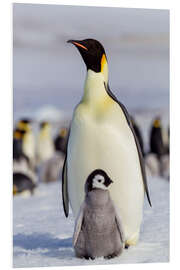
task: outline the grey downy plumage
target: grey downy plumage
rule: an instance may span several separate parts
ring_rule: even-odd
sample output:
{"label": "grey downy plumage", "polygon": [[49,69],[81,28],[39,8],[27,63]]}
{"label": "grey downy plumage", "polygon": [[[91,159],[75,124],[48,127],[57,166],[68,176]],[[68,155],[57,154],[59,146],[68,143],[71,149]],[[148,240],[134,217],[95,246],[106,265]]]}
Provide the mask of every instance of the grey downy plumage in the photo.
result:
{"label": "grey downy plumage", "polygon": [[85,199],[81,206],[78,217],[77,216],[75,227],[73,239],[73,243],[75,251],[76,256],[80,258],[93,259],[97,257],[103,257],[108,259],[112,258],[121,254],[123,250],[125,240],[120,218],[117,214],[115,207],[108,191],[107,187],[113,182],[104,171],[99,169],[92,172],[89,176],[86,182],[85,186],[85,190],[86,194]]}

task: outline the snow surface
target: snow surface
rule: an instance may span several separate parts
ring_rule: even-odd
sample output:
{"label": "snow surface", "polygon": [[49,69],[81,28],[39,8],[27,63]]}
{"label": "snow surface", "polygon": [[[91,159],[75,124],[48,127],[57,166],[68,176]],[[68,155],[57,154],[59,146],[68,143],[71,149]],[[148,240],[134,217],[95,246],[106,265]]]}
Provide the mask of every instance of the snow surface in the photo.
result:
{"label": "snow surface", "polygon": [[14,197],[13,210],[14,214],[13,221],[13,243],[14,247],[13,252],[13,267],[31,267],[54,266],[86,265],[107,264],[134,263],[169,262],[169,181],[158,177],[150,177],[148,180],[152,204],[152,209],[148,204],[147,200],[145,197],[144,210],[144,214],[139,243],[135,246],[125,250],[120,257],[109,260],[99,258],[93,261],[88,261],[84,259],[79,259],[75,257],[72,245],[72,237],[74,226],[74,219],[71,211],[68,219],[65,218],[62,205],[61,186],[61,181],[49,184],[40,184],[38,189],[33,197],[24,197],[20,196]]}

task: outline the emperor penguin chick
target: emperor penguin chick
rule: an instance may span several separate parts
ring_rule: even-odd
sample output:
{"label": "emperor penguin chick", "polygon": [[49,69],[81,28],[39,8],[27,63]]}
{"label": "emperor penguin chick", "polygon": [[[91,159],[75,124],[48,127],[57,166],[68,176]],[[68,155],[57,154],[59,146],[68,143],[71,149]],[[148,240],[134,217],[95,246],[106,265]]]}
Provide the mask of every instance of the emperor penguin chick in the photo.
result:
{"label": "emperor penguin chick", "polygon": [[38,136],[37,147],[37,161],[38,165],[39,165],[45,161],[51,158],[53,158],[52,157],[54,153],[54,144],[51,135],[51,127],[50,123],[46,122],[42,122],[40,125],[40,131]]}
{"label": "emperor penguin chick", "polygon": [[74,233],[73,238],[73,243],[75,251],[76,256],[80,258],[90,259],[94,259],[97,257],[103,257],[107,259],[110,259],[117,256],[121,254],[123,250],[125,240],[120,218],[117,213],[114,205],[109,193],[108,189],[109,185],[113,182],[106,173],[104,170],[96,169],[89,175],[86,181],[85,186],[85,199],[80,208],[79,214],[76,221]]}

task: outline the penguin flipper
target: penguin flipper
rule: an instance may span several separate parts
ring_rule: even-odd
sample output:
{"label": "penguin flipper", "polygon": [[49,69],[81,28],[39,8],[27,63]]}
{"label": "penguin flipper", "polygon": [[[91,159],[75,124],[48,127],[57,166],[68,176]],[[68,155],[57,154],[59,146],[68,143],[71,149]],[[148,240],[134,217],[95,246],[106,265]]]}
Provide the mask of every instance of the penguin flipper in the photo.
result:
{"label": "penguin flipper", "polygon": [[83,220],[84,213],[85,203],[86,202],[83,202],[80,208],[77,218],[76,218],[74,231],[73,238],[73,246],[75,246],[78,239],[79,233],[80,233]]}
{"label": "penguin flipper", "polygon": [[142,153],[141,148],[139,144],[138,140],[133,127],[129,114],[125,106],[120,102],[119,101],[116,97],[111,91],[108,84],[107,87],[105,83],[104,84],[106,91],[111,98],[117,103],[118,103],[122,110],[126,118],[128,124],[133,134],[137,149],[138,153],[139,159],[141,170],[143,181],[144,187],[147,197],[148,201],[150,206],[152,206],[149,193],[147,181],[145,169],[145,165],[144,160]]}
{"label": "penguin flipper", "polygon": [[66,156],[64,161],[62,173],[62,192],[63,206],[64,212],[66,217],[68,217],[69,213],[69,203],[68,188],[67,170],[67,156]]}

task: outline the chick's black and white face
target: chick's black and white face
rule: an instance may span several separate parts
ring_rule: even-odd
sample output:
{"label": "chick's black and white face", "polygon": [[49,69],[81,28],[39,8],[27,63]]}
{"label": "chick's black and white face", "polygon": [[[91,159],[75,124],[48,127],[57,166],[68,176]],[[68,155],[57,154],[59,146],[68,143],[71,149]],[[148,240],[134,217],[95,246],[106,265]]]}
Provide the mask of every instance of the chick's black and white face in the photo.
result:
{"label": "chick's black and white face", "polygon": [[99,188],[105,190],[109,189],[108,188],[105,184],[105,180],[103,176],[101,175],[95,175],[92,181],[92,188]]}
{"label": "chick's black and white face", "polygon": [[89,192],[93,190],[94,189],[98,189],[107,190],[110,184],[113,183],[113,182],[104,170],[98,169],[97,169],[93,171],[88,177],[85,184],[85,192]]}

